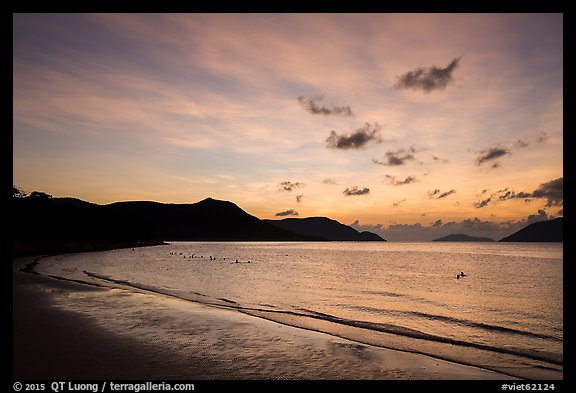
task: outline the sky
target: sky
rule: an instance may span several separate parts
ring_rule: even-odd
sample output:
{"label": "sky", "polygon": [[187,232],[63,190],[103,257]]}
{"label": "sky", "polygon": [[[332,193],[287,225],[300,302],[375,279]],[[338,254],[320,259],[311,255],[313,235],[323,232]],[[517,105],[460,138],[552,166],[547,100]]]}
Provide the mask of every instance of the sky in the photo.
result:
{"label": "sky", "polygon": [[13,14],[13,184],[27,192],[36,190],[60,197],[69,196],[100,204],[132,200],[149,200],[167,203],[195,203],[207,197],[232,201],[247,212],[262,219],[327,216],[360,230],[369,230],[395,241],[431,240],[454,232],[499,239],[531,223],[563,215],[563,14]]}

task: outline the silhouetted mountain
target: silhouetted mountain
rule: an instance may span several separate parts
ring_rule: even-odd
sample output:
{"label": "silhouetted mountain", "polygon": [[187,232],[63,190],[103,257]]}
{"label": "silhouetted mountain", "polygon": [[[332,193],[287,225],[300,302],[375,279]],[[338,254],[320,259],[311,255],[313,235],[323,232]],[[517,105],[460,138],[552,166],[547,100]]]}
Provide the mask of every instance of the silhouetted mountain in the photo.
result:
{"label": "silhouetted mountain", "polygon": [[542,221],[531,224],[509,236],[500,240],[500,242],[563,242],[563,216],[555,219],[547,221]]}
{"label": "silhouetted mountain", "polygon": [[363,231],[359,233],[361,242],[362,241],[386,241],[386,240],[377,234],[367,231]]}
{"label": "silhouetted mountain", "polygon": [[82,248],[99,249],[109,244],[129,244],[133,242],[170,240],[195,241],[299,241],[322,240],[317,238],[304,236],[287,231],[265,222],[245,212],[233,203],[209,198],[195,204],[165,204],[153,202],[119,202],[106,205],[98,205],[72,198],[28,197],[12,199],[11,232],[15,250],[41,249],[51,250],[55,249],[68,250]]}
{"label": "silhouetted mountain", "polygon": [[360,233],[353,228],[342,224],[337,221],[323,217],[311,217],[309,218],[288,218],[281,220],[263,220],[266,222],[288,231],[306,236],[320,237],[330,241],[387,241],[376,234],[369,232],[364,232]]}
{"label": "silhouetted mountain", "polygon": [[36,197],[16,198],[11,200],[10,228],[9,232],[13,243],[13,256],[63,253],[85,251],[92,251],[148,245],[161,244],[162,242],[142,235],[138,228],[134,228],[131,232],[121,233],[119,225],[100,214],[100,206],[72,198],[54,198],[34,196]]}
{"label": "silhouetted mountain", "polygon": [[14,240],[42,240],[51,241],[59,239],[74,240],[99,239],[105,237],[112,238],[103,225],[102,217],[97,214],[98,205],[71,198],[26,197],[28,198],[13,198],[11,202],[11,220],[10,231]]}
{"label": "silhouetted mountain", "polygon": [[56,197],[58,198],[50,198],[50,201],[56,205],[69,206],[77,207],[87,209],[93,208],[97,206],[99,206],[98,205],[75,198],[67,197],[60,198]]}
{"label": "silhouetted mountain", "polygon": [[269,224],[247,213],[231,202],[223,201],[208,198],[195,204],[164,204],[152,202],[119,202],[104,206],[100,208],[103,215],[126,226],[127,231],[135,226],[149,229],[148,236],[157,239],[168,240],[247,241],[278,241],[316,240],[289,232]]}
{"label": "silhouetted mountain", "polygon": [[432,240],[435,241],[442,242],[440,241],[449,242],[495,242],[495,240],[487,237],[475,237],[464,234],[452,234],[436,239]]}

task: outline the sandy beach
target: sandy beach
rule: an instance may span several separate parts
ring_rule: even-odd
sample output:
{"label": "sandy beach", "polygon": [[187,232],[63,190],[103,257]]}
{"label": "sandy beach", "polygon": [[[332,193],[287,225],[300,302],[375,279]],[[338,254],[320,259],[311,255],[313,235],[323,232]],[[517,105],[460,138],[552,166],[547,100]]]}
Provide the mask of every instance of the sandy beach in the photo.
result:
{"label": "sandy beach", "polygon": [[444,361],[425,356],[370,346],[325,334],[292,327],[251,316],[232,310],[216,308],[181,300],[127,290],[101,288],[19,271],[34,258],[19,258],[13,263],[13,379],[154,379],[221,380],[225,379],[254,380],[491,380],[514,379],[509,376],[482,369]]}

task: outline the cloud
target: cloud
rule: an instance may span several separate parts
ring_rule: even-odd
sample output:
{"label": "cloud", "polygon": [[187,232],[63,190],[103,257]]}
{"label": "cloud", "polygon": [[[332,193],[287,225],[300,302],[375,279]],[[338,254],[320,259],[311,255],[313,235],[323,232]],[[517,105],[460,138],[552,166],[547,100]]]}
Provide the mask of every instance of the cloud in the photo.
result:
{"label": "cloud", "polygon": [[365,195],[369,193],[370,192],[369,188],[360,188],[357,186],[355,186],[351,188],[347,188],[347,189],[343,191],[344,195],[349,196],[354,196]]}
{"label": "cloud", "polygon": [[338,135],[333,129],[330,134],[330,135],[326,140],[326,144],[328,148],[339,149],[359,149],[364,147],[368,143],[372,141],[378,143],[382,142],[379,133],[381,127],[377,122],[373,126],[369,123],[364,123],[366,124],[362,127],[349,134]]}
{"label": "cloud", "polygon": [[[511,199],[525,199],[534,198],[538,199],[542,198],[547,200],[546,207],[559,206],[563,206],[563,177],[558,178],[539,185],[537,189],[531,192],[515,192],[507,188],[497,191],[486,198],[473,203],[473,206],[477,208],[483,208],[493,201],[505,201]],[[481,193],[484,194],[486,190]]]}
{"label": "cloud", "polygon": [[453,72],[459,65],[460,58],[455,58],[452,62],[444,68],[440,68],[436,66],[425,68],[418,68],[398,77],[398,82],[393,86],[397,89],[405,89],[420,90],[428,93],[437,90],[444,90],[448,84],[452,82],[453,78]]}
{"label": "cloud", "polygon": [[492,199],[492,197],[489,197],[489,198],[481,200],[481,201],[474,202],[473,205],[476,208],[482,208],[488,205],[489,203]]}
{"label": "cloud", "polygon": [[298,189],[304,187],[305,185],[304,183],[298,182],[293,183],[289,181],[285,181],[278,184],[278,191],[287,191],[289,192],[295,190],[293,189]]}
{"label": "cloud", "polygon": [[434,161],[434,162],[444,164],[444,163],[448,163],[449,161],[450,160],[440,158],[437,156],[433,155],[432,157]]}
{"label": "cloud", "polygon": [[446,192],[441,193],[440,195],[435,198],[438,199],[444,198],[450,195],[455,193],[457,191],[454,189],[452,189]]}
{"label": "cloud", "polygon": [[[494,200],[497,201],[503,201],[514,198],[526,198],[531,194],[523,192],[517,193],[512,191],[507,188],[496,191],[495,193],[492,193],[489,197],[473,203],[473,206],[477,208],[482,208],[486,206]],[[480,195],[484,194],[488,191],[484,189]]]}
{"label": "cloud", "polygon": [[503,144],[499,144],[480,151],[476,152],[477,156],[476,161],[477,165],[480,166],[485,163],[492,163],[491,167],[496,168],[500,166],[498,159],[504,156],[512,154],[513,149],[519,150],[527,147],[534,143],[542,143],[548,139],[546,132],[540,131],[537,136],[518,139],[514,144],[508,144],[512,147],[503,146]]}
{"label": "cloud", "polygon": [[520,139],[516,141],[514,145],[517,148],[523,148],[529,146],[529,141],[522,139]]}
{"label": "cloud", "polygon": [[377,234],[390,241],[428,241],[451,234],[462,233],[472,236],[480,236],[489,237],[495,240],[499,240],[517,231],[534,222],[551,219],[554,217],[549,215],[543,210],[538,210],[537,214],[529,215],[528,217],[515,221],[496,222],[490,221],[485,221],[478,218],[467,219],[460,221],[453,221],[445,222],[440,219],[433,221],[428,224],[419,223],[409,224],[391,224],[387,227],[382,224],[360,224],[359,220],[355,220],[350,226],[359,231],[369,231]]}
{"label": "cloud", "polygon": [[298,97],[298,101],[303,108],[312,114],[318,114],[326,116],[332,115],[355,116],[350,106],[337,106],[330,108],[328,108],[318,103],[321,101],[325,98],[323,95],[320,95],[310,98],[303,96]]}
{"label": "cloud", "polygon": [[477,153],[478,154],[476,160],[478,166],[479,166],[487,162],[494,161],[492,167],[497,168],[500,164],[496,160],[506,155],[510,155],[511,151],[507,148],[499,146],[495,146],[483,150]]}
{"label": "cloud", "polygon": [[530,144],[535,143],[541,143],[545,142],[548,138],[547,133],[544,131],[540,131],[535,137],[526,139],[526,138],[517,140],[514,145],[517,149],[528,147]]}
{"label": "cloud", "polygon": [[429,198],[437,199],[441,199],[446,197],[450,195],[455,193],[456,191],[455,189],[451,189],[451,190],[444,192],[442,192],[438,189],[434,189],[436,190],[430,191],[428,193]]}
{"label": "cloud", "polygon": [[279,217],[288,216],[297,216],[299,215],[298,212],[292,209],[285,211],[276,213],[275,216]]}
{"label": "cloud", "polygon": [[538,143],[542,143],[548,139],[548,136],[546,132],[544,131],[540,131],[538,136],[535,138],[535,142]]}
{"label": "cloud", "polygon": [[528,224],[534,223],[535,222],[544,221],[552,219],[552,217],[547,214],[545,210],[538,210],[537,214],[533,215],[529,215],[526,220]]}
{"label": "cloud", "polygon": [[441,192],[440,189],[436,189],[432,191],[428,191],[428,197],[431,198],[435,198],[437,194],[438,195]]}
{"label": "cloud", "polygon": [[412,146],[408,149],[401,149],[394,151],[389,151],[385,153],[385,161],[381,161],[373,158],[373,162],[376,164],[386,166],[400,166],[406,164],[407,161],[415,160],[414,152],[416,154],[416,148]]}
{"label": "cloud", "polygon": [[325,178],[322,182],[325,184],[330,184],[335,185],[337,184],[335,180],[331,178]]}
{"label": "cloud", "polygon": [[407,177],[403,180],[396,180],[396,177],[392,175],[385,175],[387,181],[392,185],[396,186],[409,184],[417,181],[417,179],[413,176],[409,176]]}
{"label": "cloud", "polygon": [[502,191],[502,192],[498,197],[498,199],[502,201],[514,198],[521,197],[526,197],[529,195],[523,192],[517,194],[514,192],[507,189],[506,189]]}
{"label": "cloud", "polygon": [[297,203],[301,203],[302,199],[304,195],[297,195],[296,198]]}
{"label": "cloud", "polygon": [[548,182],[542,184],[535,190],[531,193],[530,197],[537,198],[546,198],[547,202],[546,207],[559,206],[563,205],[563,177],[560,178],[552,180]]}
{"label": "cloud", "polygon": [[392,203],[392,206],[395,207],[407,200],[407,198],[405,198],[401,200],[396,202]]}

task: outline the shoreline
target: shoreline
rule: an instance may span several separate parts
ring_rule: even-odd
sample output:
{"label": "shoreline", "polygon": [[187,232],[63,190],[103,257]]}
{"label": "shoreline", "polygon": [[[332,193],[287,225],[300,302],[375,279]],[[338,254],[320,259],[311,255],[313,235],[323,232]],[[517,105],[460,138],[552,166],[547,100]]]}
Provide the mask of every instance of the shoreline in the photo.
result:
{"label": "shoreline", "polygon": [[164,245],[170,244],[162,240],[120,240],[116,241],[104,240],[87,240],[85,241],[14,241],[12,247],[12,259],[27,257],[34,257],[38,258],[42,256],[49,256],[73,253],[106,251],[117,249],[133,248]]}
{"label": "shoreline", "polygon": [[101,288],[24,272],[19,269],[33,262],[34,256],[13,260],[13,379],[148,379],[213,380],[231,379],[244,380],[370,380],[510,380],[514,377],[487,370],[437,359],[423,355],[370,346],[323,333],[293,327],[235,311],[129,291]]}

